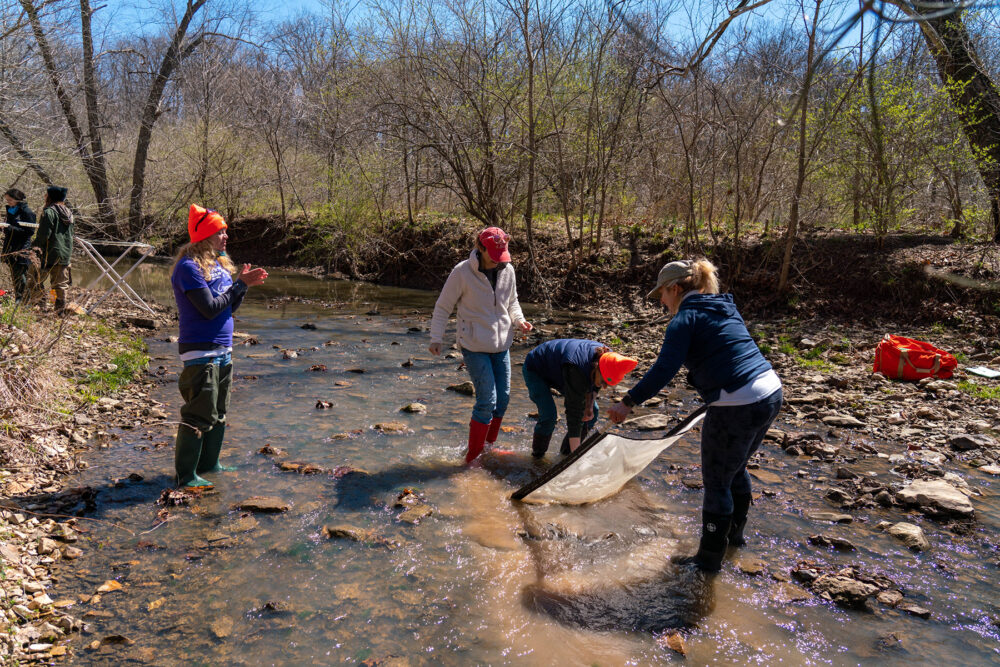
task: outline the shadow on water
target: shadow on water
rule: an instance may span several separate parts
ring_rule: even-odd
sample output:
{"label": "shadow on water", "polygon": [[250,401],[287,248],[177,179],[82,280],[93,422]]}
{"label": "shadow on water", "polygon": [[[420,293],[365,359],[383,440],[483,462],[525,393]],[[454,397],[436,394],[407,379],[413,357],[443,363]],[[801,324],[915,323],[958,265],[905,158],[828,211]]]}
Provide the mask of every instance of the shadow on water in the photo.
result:
{"label": "shadow on water", "polygon": [[396,466],[376,473],[369,473],[362,471],[351,473],[337,479],[335,485],[337,500],[335,507],[339,510],[360,510],[381,504],[376,496],[406,487],[448,478],[461,473],[466,467],[443,461],[427,465],[409,464]]}
{"label": "shadow on water", "polygon": [[531,584],[523,590],[522,603],[531,611],[547,615],[563,624],[595,631],[629,631],[659,633],[669,629],[680,629],[693,627],[713,610],[713,578],[687,568],[670,568],[657,578],[641,582],[610,586],[598,586],[591,590],[574,594],[566,594],[546,589],[544,584]]}

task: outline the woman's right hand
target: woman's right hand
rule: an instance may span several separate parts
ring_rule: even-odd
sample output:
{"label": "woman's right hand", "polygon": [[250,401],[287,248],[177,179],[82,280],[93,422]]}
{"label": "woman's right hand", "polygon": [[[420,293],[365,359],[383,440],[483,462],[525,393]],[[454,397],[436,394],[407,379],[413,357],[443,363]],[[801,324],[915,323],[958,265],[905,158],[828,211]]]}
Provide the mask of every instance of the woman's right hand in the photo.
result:
{"label": "woman's right hand", "polygon": [[430,353],[436,356],[440,356],[442,349],[442,344],[439,342],[434,342],[430,344],[428,349]]}
{"label": "woman's right hand", "polygon": [[627,416],[632,412],[632,408],[631,408],[620,401],[609,409],[608,414],[609,418],[612,423],[619,424],[624,421]]}
{"label": "woman's right hand", "polygon": [[237,280],[241,280],[249,287],[257,286],[263,283],[268,276],[268,275],[265,269],[259,267],[255,269],[252,269],[250,264],[244,264],[241,269],[237,277]]}

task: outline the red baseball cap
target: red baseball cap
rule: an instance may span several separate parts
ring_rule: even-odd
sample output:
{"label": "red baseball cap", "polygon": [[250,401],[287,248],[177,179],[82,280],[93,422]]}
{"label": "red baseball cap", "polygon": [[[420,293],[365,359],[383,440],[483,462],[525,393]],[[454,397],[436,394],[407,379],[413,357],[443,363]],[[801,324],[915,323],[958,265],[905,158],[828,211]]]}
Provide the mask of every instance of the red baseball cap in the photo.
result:
{"label": "red baseball cap", "polygon": [[511,262],[511,257],[508,250],[508,245],[510,238],[508,234],[498,227],[489,227],[480,232],[478,239],[479,243],[485,248],[491,260],[495,262]]}

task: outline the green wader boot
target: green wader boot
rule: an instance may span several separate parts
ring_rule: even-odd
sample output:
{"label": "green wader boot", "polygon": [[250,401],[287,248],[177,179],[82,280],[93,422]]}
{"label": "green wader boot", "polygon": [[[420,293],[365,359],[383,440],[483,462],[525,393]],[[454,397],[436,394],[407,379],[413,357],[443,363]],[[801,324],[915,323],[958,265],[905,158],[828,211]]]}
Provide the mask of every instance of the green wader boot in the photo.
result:
{"label": "green wader boot", "polygon": [[197,465],[197,474],[228,472],[236,471],[236,468],[220,464],[218,459],[220,454],[226,426],[225,422],[219,422],[209,431],[204,435],[202,443],[200,459]]}
{"label": "green wader boot", "polygon": [[200,477],[196,472],[203,449],[203,437],[189,427],[183,425],[178,428],[175,447],[175,459],[176,481],[177,487],[200,487],[213,486],[212,483]]}

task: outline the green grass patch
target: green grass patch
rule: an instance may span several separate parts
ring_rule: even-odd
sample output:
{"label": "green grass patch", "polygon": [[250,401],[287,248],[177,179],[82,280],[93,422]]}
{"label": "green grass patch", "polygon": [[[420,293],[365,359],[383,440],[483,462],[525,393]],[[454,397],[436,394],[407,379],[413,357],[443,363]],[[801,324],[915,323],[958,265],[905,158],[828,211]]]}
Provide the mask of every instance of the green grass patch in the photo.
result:
{"label": "green grass patch", "polygon": [[1000,386],[988,386],[982,385],[966,380],[960,380],[957,385],[959,390],[967,394],[977,398],[995,400],[1000,399]]}
{"label": "green grass patch", "polygon": [[796,356],[797,350],[796,346],[791,341],[788,336],[782,335],[778,338],[779,343],[778,350],[780,352],[790,356]]}
{"label": "green grass patch", "polygon": [[0,303],[0,324],[11,326],[24,330],[31,324],[31,309],[16,303],[10,299],[4,298]]}
{"label": "green grass patch", "polygon": [[809,368],[822,371],[834,371],[834,366],[824,359],[814,359],[802,357],[796,357],[795,360],[798,365],[804,368]]}
{"label": "green grass patch", "polygon": [[95,326],[95,332],[102,336],[114,350],[110,360],[110,368],[105,364],[102,368],[88,370],[81,379],[81,393],[87,401],[96,402],[99,398],[117,393],[134,381],[148,366],[149,359],[144,342],[116,331],[103,323],[98,322]]}

